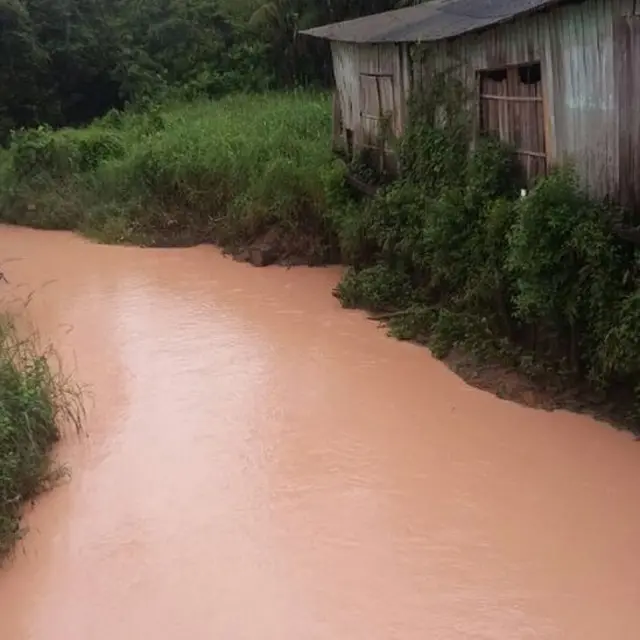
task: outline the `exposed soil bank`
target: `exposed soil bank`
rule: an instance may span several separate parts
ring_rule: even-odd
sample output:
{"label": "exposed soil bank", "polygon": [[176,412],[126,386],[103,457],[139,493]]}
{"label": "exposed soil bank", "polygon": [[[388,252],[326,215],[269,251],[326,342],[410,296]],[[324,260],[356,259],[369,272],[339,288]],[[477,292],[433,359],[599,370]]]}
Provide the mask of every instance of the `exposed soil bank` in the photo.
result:
{"label": "exposed soil bank", "polygon": [[72,235],[0,227],[0,255],[16,260],[3,263],[12,296],[23,300],[34,291],[27,315],[47,340],[52,340],[78,381],[93,386],[85,441],[68,440],[59,455],[73,467],[73,481],[42,497],[28,518],[30,533],[12,565],[0,573],[0,636],[11,640],[219,638],[233,640],[313,640],[466,639],[635,640],[640,623],[640,508],[640,448],[630,436],[585,417],[525,409],[468,386],[422,348],[392,340],[361,313],[344,311],[329,293],[340,273],[333,269],[258,269],[223,258],[213,246],[166,251],[94,245]]}

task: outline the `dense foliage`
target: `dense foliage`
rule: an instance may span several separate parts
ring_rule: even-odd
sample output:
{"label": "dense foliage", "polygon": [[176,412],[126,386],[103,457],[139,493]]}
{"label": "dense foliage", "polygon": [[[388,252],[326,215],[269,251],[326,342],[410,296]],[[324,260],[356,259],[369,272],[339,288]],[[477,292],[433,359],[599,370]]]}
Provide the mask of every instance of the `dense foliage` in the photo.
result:
{"label": "dense foliage", "polygon": [[272,0],[115,0],[109,3],[92,0],[0,0],[0,145],[6,140],[10,129],[43,124],[56,126],[81,124],[130,102],[156,101],[168,93],[220,95],[235,90],[252,90],[324,82],[330,79],[330,64],[326,44],[297,35],[307,27],[393,8],[396,0]]}
{"label": "dense foliage", "polygon": [[520,196],[521,181],[511,151],[490,138],[471,147],[470,122],[454,85],[446,90],[434,77],[432,94],[420,98],[401,146],[402,179],[383,189],[369,203],[343,206],[335,217],[345,254],[353,264],[335,292],[344,304],[386,313],[396,336],[425,342],[441,357],[460,350],[485,358],[499,357],[535,376],[589,386],[592,394],[630,398],[635,393],[636,407],[640,407],[640,343],[634,330],[640,318],[639,260],[635,246],[619,239],[612,229],[623,214],[614,207],[592,200],[583,192],[570,168],[558,169],[539,182],[524,198]]}

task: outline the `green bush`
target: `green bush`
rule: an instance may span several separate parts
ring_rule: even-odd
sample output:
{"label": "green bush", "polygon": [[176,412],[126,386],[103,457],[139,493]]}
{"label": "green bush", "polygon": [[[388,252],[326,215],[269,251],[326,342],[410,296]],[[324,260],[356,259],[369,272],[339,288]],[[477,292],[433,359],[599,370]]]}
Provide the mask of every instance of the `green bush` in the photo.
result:
{"label": "green bush", "polygon": [[423,192],[408,181],[401,181],[384,190],[367,206],[362,214],[362,220],[367,253],[388,263],[398,270],[403,270],[410,274],[418,267],[419,269],[428,250],[425,244],[424,232],[429,211],[433,203]]}
{"label": "green bush", "polygon": [[111,158],[120,157],[125,153],[122,139],[116,132],[96,127],[84,129],[66,129],[56,132],[42,126],[35,129],[21,131],[13,134],[9,150],[11,155],[13,171],[18,178],[33,176],[39,174],[45,174],[58,179],[68,178],[75,173],[93,170],[102,162]]}
{"label": "green bush", "polygon": [[640,333],[638,329],[640,318],[640,288],[636,289],[623,298],[617,307],[610,310],[609,321],[601,341],[597,342],[597,351],[593,354],[596,360],[596,365],[592,371],[595,382],[610,381],[616,383],[623,382],[632,385],[639,399],[640,397]]}
{"label": "green bush", "polygon": [[[349,255],[358,257],[354,264],[358,270],[372,263],[382,263],[395,273],[400,273],[411,282],[411,302],[417,301],[429,306],[446,304],[457,309],[475,310],[484,315],[498,302],[497,309],[490,314],[497,324],[505,323],[507,284],[503,275],[507,233],[513,218],[514,164],[510,152],[492,141],[483,141],[475,151],[468,153],[461,186],[442,188],[435,196],[432,190],[433,183],[425,184],[406,177],[379,192],[373,200],[362,208],[350,208],[343,212],[338,229],[342,245],[349,244]],[[371,302],[360,300],[364,306],[372,306]],[[345,230],[349,237],[345,243]]]}
{"label": "green bush", "polygon": [[410,105],[410,125],[405,132],[399,146],[402,172],[406,179],[420,186],[428,195],[437,196],[442,190],[463,186],[468,159],[472,117],[467,107],[467,90],[462,83],[454,80],[448,72],[434,73],[424,85],[421,93],[415,93]]}
{"label": "green bush", "polygon": [[506,266],[514,282],[513,300],[518,320],[537,327],[536,343],[529,346],[551,361],[567,363],[571,370],[593,372],[600,367],[597,361],[598,347],[610,330],[612,310],[618,308],[628,289],[624,282],[625,273],[629,274],[631,253],[623,248],[612,232],[613,211],[589,199],[578,187],[574,174],[568,169],[553,173],[516,205],[514,223],[509,234],[509,247]]}
{"label": "green bush", "polygon": [[399,338],[417,340],[428,345],[440,358],[459,348],[485,359],[501,358],[531,374],[553,375],[557,381],[589,382],[596,391],[633,393],[640,412],[640,343],[636,329],[640,320],[639,254],[633,245],[623,243],[613,231],[613,224],[625,216],[613,206],[592,200],[582,189],[570,167],[553,171],[521,198],[522,177],[510,149],[490,137],[471,144],[468,114],[462,109],[457,113],[452,102],[460,97],[459,88],[447,90],[436,82],[429,96],[413,108],[411,124],[401,143],[402,177],[362,206],[341,206],[336,229],[352,265],[336,290],[344,305],[377,310],[403,310],[389,318],[391,332]]}
{"label": "green bush", "polygon": [[411,298],[412,290],[410,281],[404,273],[392,269],[382,264],[380,264],[357,271],[349,268],[334,293],[346,308],[363,308],[373,311],[386,311],[395,310],[405,306]]}

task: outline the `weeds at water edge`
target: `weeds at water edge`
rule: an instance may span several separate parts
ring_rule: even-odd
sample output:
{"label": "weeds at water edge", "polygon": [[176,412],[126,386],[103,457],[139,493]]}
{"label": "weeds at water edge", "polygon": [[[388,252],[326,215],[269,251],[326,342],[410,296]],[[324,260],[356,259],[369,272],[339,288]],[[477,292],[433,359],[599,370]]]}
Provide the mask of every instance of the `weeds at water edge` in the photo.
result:
{"label": "weeds at water edge", "polygon": [[0,562],[7,556],[24,533],[20,520],[24,505],[66,475],[68,470],[54,461],[51,456],[52,447],[59,439],[63,428],[70,426],[80,431],[83,413],[80,390],[60,370],[53,351],[49,349],[41,350],[35,337],[20,338],[12,319],[6,315],[0,315]]}
{"label": "weeds at water edge", "polygon": [[292,255],[321,262],[331,243],[325,183],[337,172],[328,142],[331,128],[329,98],[324,93],[294,92],[260,96],[238,95],[219,100],[160,106],[145,114],[130,112],[109,115],[82,129],[52,130],[46,127],[14,133],[9,149],[0,151],[0,221],[50,229],[76,229],[95,239],[106,242],[161,246],[173,246],[215,242],[230,250],[245,248],[269,235],[273,248],[282,259]]}

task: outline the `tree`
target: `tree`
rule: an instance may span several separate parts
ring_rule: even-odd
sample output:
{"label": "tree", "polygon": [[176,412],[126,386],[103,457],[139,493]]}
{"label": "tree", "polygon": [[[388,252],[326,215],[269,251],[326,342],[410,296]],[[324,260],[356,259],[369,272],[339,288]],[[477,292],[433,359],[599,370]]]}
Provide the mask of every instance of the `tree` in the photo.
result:
{"label": "tree", "polygon": [[43,117],[52,116],[51,112],[42,114],[39,83],[34,81],[40,76],[48,61],[47,53],[39,46],[27,8],[20,0],[0,0],[0,75],[0,143],[6,138],[8,131],[19,123],[33,124]]}
{"label": "tree", "polygon": [[254,90],[268,87],[330,82],[331,62],[327,43],[299,36],[300,31],[318,25],[394,8],[395,0],[114,0],[108,4],[102,0],[0,0],[0,144],[6,142],[10,129],[45,123],[55,126],[83,124],[113,108],[122,108],[126,103],[162,99],[166,91],[178,88],[186,95],[205,93],[213,96],[236,90]]}
{"label": "tree", "polygon": [[[285,84],[306,83],[316,81],[327,82],[331,76],[331,69],[328,47],[325,43],[299,37],[299,32],[312,27],[386,11],[411,4],[417,4],[416,0],[269,0],[260,4],[253,9],[249,22],[257,37],[263,38],[269,50],[271,63],[276,70],[280,81]],[[255,3],[249,3],[247,7],[252,7]]]}

